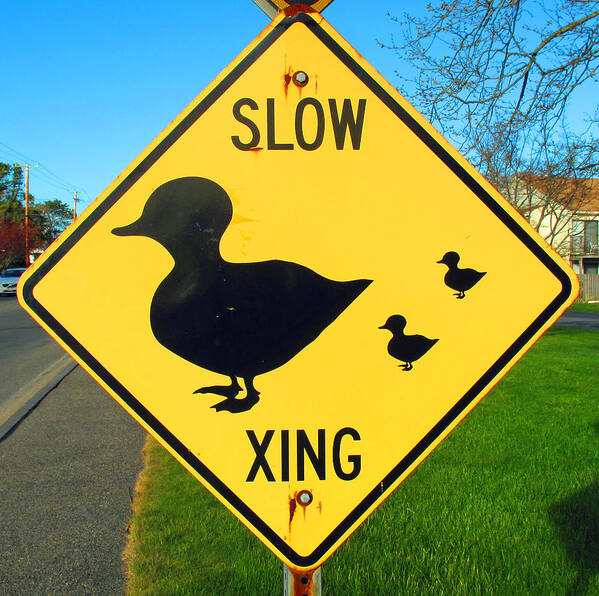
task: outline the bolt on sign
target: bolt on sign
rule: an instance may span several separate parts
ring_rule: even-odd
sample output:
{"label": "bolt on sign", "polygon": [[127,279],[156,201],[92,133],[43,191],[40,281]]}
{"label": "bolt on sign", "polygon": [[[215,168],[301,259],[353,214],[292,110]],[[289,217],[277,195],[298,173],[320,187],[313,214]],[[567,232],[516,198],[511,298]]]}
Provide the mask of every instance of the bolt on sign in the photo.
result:
{"label": "bolt on sign", "polygon": [[[21,303],[100,384],[287,565],[298,570],[318,567],[383,500],[411,473],[574,300],[578,286],[574,273],[482,176],[318,14],[299,10],[284,12],[124,171],[23,277],[18,289]],[[135,255],[132,266],[123,267],[123,254]]]}

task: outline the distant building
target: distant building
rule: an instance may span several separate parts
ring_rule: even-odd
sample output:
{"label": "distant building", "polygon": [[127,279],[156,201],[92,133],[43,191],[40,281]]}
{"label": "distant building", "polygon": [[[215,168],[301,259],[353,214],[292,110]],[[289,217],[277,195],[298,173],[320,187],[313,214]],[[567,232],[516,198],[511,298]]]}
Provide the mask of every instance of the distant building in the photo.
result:
{"label": "distant building", "polygon": [[35,262],[44,251],[44,249],[40,248],[36,248],[38,249],[33,249],[30,253],[30,263],[31,263]]}
{"label": "distant building", "polygon": [[567,259],[577,274],[599,274],[599,179],[576,180],[572,179],[547,179],[536,176],[526,175],[519,178],[516,206],[538,231],[563,257]]}

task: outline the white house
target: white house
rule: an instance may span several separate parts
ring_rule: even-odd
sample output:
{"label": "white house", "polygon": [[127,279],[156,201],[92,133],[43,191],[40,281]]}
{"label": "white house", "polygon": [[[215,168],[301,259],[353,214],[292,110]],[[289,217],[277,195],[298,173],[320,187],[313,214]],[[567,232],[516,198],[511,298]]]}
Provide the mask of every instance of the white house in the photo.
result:
{"label": "white house", "polygon": [[577,274],[599,274],[599,179],[575,180],[571,179],[549,180],[534,176],[524,176],[519,178],[515,205],[546,240],[563,256],[567,259]]}

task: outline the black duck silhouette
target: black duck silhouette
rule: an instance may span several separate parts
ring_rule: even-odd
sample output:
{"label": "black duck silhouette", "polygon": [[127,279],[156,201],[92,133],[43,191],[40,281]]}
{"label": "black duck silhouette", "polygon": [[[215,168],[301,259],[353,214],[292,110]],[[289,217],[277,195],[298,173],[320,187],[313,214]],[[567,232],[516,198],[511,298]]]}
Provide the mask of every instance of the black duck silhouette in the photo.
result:
{"label": "black duck silhouette", "polygon": [[[197,177],[185,177],[167,182],[154,191],[146,202],[141,217],[129,225],[113,229],[112,233],[119,236],[144,236],[154,239],[167,249],[175,261],[174,267],[155,292],[150,309],[150,321],[153,334],[162,345],[182,358],[208,370],[230,377],[231,385],[204,387],[194,392],[227,397],[213,408],[234,413],[248,411],[259,401],[259,393],[254,386],[254,378],[282,366],[318,337],[370,284],[372,280],[333,281],[295,263],[278,260],[249,263],[229,263],[220,254],[220,240],[232,218],[232,203],[224,189],[211,180]],[[245,380],[246,397],[235,398],[242,390],[237,378]]]}
{"label": "black duck silhouette", "polygon": [[473,269],[467,268],[462,269],[457,266],[461,256],[456,252],[452,251],[446,253],[438,263],[447,265],[448,270],[444,278],[445,283],[448,287],[458,291],[454,295],[459,299],[465,298],[465,292],[470,289],[480,281],[487,272],[479,272]]}
{"label": "black duck silhouette", "polygon": [[404,332],[407,322],[404,316],[398,315],[392,315],[387,320],[385,324],[378,329],[390,330],[393,336],[388,345],[388,353],[393,357],[405,363],[399,366],[404,370],[409,371],[413,369],[412,363],[419,359],[431,349],[433,345],[437,343],[438,339],[430,339],[421,335],[406,335]]}

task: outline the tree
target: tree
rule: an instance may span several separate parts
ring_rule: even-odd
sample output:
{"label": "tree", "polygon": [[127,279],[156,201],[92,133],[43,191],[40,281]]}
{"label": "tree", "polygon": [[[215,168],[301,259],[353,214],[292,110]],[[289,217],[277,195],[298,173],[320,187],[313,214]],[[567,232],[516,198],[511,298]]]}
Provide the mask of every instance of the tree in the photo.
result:
{"label": "tree", "polygon": [[578,213],[595,209],[597,188],[587,176],[589,161],[595,158],[596,148],[585,144],[569,143],[559,140],[546,139],[543,145],[544,154],[535,161],[535,168],[527,167],[518,152],[518,140],[513,138],[500,145],[494,144],[481,151],[487,174],[502,191],[504,195],[551,245],[565,253],[569,250],[569,240],[572,221],[576,218]]}
{"label": "tree", "polygon": [[[25,266],[25,240],[24,223],[11,220],[0,220],[0,271],[11,266]],[[30,249],[38,248],[41,244],[41,234],[39,229],[34,226],[30,226]]]}
{"label": "tree", "polygon": [[0,199],[19,199],[22,195],[23,176],[21,167],[16,165],[11,166],[11,165],[4,163],[0,163]]}
{"label": "tree", "polygon": [[[25,215],[23,181],[21,168],[0,162],[0,268],[25,263]],[[30,250],[46,246],[51,242],[64,230],[71,220],[71,211],[68,205],[56,199],[49,200],[36,205],[34,197],[29,195],[29,246]]]}
{"label": "tree", "polygon": [[533,141],[530,135],[545,134],[560,125],[575,91],[585,82],[596,81],[599,74],[599,0],[452,0],[429,4],[427,17],[416,17],[406,14],[400,22],[405,42],[399,45],[393,43],[386,46],[406,57],[417,70],[416,78],[400,77],[404,81],[403,89],[427,115],[435,123],[467,152],[477,147],[491,125],[495,128],[494,133],[502,136],[515,131],[528,131],[527,142]]}
{"label": "tree", "polygon": [[57,199],[53,199],[34,205],[31,210],[31,220],[41,231],[43,240],[46,245],[54,241],[64,230],[71,222],[73,217],[71,208],[65,203]]}
{"label": "tree", "polygon": [[599,176],[599,144],[594,134],[599,117],[598,104],[588,116],[585,130],[574,133],[568,108],[580,86],[595,83],[599,74],[599,0],[445,0],[429,4],[426,17],[418,17],[407,14],[400,19],[391,17],[400,24],[403,39],[402,43],[381,44],[407,59],[416,72],[415,77],[401,76],[401,90],[526,216],[533,210],[524,208],[531,197],[530,179],[552,178],[545,188],[557,188],[561,178],[564,191],[576,193],[569,198],[553,191],[546,194],[545,211],[560,210],[564,200],[571,206],[581,203],[584,185],[570,183]]}
{"label": "tree", "polygon": [[24,207],[22,202],[23,196],[23,182],[22,169],[18,166],[13,166],[4,163],[0,163],[0,219],[5,220],[9,219],[12,220],[21,221],[24,217]]}
{"label": "tree", "polygon": [[25,251],[23,226],[15,221],[10,220],[0,221],[0,271],[12,265],[20,265],[22,264]]}

